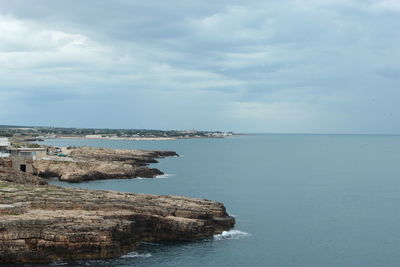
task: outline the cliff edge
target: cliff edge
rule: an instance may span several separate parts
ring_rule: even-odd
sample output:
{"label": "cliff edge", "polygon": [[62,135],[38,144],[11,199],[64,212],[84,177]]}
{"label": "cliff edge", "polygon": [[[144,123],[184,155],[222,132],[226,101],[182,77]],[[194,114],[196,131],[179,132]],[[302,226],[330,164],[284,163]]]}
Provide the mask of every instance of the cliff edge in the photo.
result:
{"label": "cliff edge", "polygon": [[151,163],[157,163],[157,159],[169,156],[179,156],[175,151],[157,151],[137,150],[117,149],[82,147],[67,149],[68,157],[65,158],[55,157],[39,160],[35,160],[33,167],[34,169],[34,174],[44,177],[58,177],[60,181],[74,182],[78,182],[90,180],[131,178],[141,177],[146,178],[152,178],[165,173],[155,168],[150,168],[146,166]]}
{"label": "cliff edge", "polygon": [[0,167],[0,263],[17,263],[48,262],[60,260],[95,259],[119,257],[133,250],[142,241],[192,240],[211,236],[232,228],[235,222],[234,218],[228,215],[223,204],[208,200],[177,196],[160,196],[145,194],[134,194],[109,191],[99,191],[79,189],[65,188],[45,184],[39,177],[7,169]]}

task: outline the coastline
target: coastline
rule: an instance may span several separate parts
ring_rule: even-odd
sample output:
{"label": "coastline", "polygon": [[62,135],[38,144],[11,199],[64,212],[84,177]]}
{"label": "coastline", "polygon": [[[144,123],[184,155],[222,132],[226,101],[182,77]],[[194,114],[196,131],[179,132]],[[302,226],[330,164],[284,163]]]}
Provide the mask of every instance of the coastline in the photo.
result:
{"label": "coastline", "polygon": [[[209,200],[178,196],[160,196],[156,195],[80,189],[48,185],[45,179],[38,176],[10,169],[6,161],[0,161],[0,227],[2,231],[0,238],[0,263],[48,263],[56,261],[103,259],[120,257],[134,250],[141,242],[178,241],[191,241],[220,234],[233,228],[236,220],[226,212],[226,208],[222,203]],[[91,148],[73,148],[76,159],[73,163],[84,161],[92,163],[96,161],[110,161],[140,164],[154,163],[156,158],[178,155],[172,151],[152,151],[136,150],[134,154],[130,150]],[[80,177],[88,178],[92,171],[84,166],[75,173]],[[70,160],[50,163],[56,167],[47,173],[61,169],[59,164],[69,164]],[[71,172],[70,165],[63,169]],[[77,175],[73,174],[68,177],[75,179]],[[98,178],[98,172],[91,178]],[[85,174],[80,171],[90,171]]]}
{"label": "coastline", "polygon": [[34,174],[45,178],[56,177],[61,181],[71,182],[75,183],[92,180],[117,179],[150,178],[165,174],[158,169],[148,167],[149,164],[158,162],[157,159],[174,156],[179,156],[175,151],[144,150],[114,149],[105,148],[77,147],[79,148],[62,148],[64,157],[53,156],[49,156],[45,158],[34,160],[33,164]]}
{"label": "coastline", "polygon": [[54,138],[46,138],[42,140],[51,139],[57,139],[55,138],[64,139],[74,139],[95,140],[109,140],[130,141],[169,141],[173,140],[190,139],[205,139],[209,138],[211,139],[230,138],[236,136],[234,135],[221,136],[223,135],[219,136],[191,136],[187,137],[183,136],[177,137],[98,137],[76,136],[58,136]]}
{"label": "coastline", "polygon": [[[223,204],[208,200],[177,196],[161,196],[146,194],[123,193],[114,191],[104,191],[68,188],[51,185],[41,185],[29,183],[28,174],[25,180],[21,181],[7,182],[0,179],[0,227],[2,231],[0,238],[1,263],[47,263],[66,260],[82,260],[115,258],[120,257],[134,250],[141,242],[178,241],[189,241],[213,236],[232,229],[236,220],[228,214]],[[7,175],[22,175],[11,172]]]}
{"label": "coastline", "polygon": [[157,141],[176,140],[180,138],[172,137],[96,137],[76,136],[59,136],[55,138],[66,139],[79,139],[98,140],[113,140],[132,141]]}

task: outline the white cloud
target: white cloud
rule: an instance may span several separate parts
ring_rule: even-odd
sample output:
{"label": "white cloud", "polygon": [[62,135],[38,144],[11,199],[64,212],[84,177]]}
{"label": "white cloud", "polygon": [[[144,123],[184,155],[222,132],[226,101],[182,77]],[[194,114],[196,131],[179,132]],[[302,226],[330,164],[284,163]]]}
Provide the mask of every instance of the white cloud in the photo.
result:
{"label": "white cloud", "polygon": [[82,65],[88,64],[93,66],[97,64],[101,64],[103,56],[107,53],[107,48],[103,47],[95,42],[82,35],[55,30],[31,21],[19,20],[15,18],[7,16],[0,16],[0,59],[0,63],[2,67],[0,71],[0,80],[3,85],[19,85],[23,86],[36,85],[50,85],[59,82],[66,82],[68,77],[63,78],[61,74],[67,74],[81,69]]}
{"label": "white cloud", "polygon": [[393,12],[397,13],[400,12],[400,2],[397,0],[376,0],[378,1],[373,1],[371,2],[371,6],[372,10],[374,10],[384,12],[388,11],[389,12]]}
{"label": "white cloud", "polygon": [[32,21],[24,21],[8,16],[0,15],[0,52],[20,52],[43,51],[50,51],[64,49],[70,49],[85,48],[89,47],[88,41],[85,36],[78,34],[73,34],[55,30],[48,29]]}

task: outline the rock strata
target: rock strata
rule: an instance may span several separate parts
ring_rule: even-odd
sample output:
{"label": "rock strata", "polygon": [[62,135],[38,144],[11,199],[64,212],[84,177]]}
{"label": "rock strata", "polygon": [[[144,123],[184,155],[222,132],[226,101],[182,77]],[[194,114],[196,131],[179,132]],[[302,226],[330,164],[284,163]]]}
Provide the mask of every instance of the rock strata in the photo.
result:
{"label": "rock strata", "polygon": [[31,180],[31,176],[23,173],[17,179],[20,183],[9,182],[14,178],[13,173],[3,170],[4,173],[8,172],[9,178],[0,177],[0,234],[0,263],[50,262],[60,260],[95,259],[118,257],[131,251],[142,241],[191,240],[211,236],[230,229],[234,226],[234,218],[228,215],[223,204],[209,200],[175,196],[160,196],[144,194],[133,194],[108,191],[100,191],[66,188],[49,185],[41,185]]}
{"label": "rock strata", "polygon": [[131,178],[141,177],[148,178],[153,178],[164,173],[157,169],[145,167],[150,163],[157,163],[156,159],[171,156],[178,156],[174,151],[153,151],[137,150],[115,149],[81,147],[79,148],[71,148],[67,150],[71,160],[36,160],[34,164],[35,175],[36,174],[42,177],[58,177],[61,181],[76,182],[104,179]]}

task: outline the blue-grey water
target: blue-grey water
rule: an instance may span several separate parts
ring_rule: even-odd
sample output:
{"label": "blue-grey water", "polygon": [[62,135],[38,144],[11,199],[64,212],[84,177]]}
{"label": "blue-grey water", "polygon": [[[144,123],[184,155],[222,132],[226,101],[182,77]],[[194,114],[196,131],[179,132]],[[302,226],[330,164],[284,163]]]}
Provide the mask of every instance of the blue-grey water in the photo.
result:
{"label": "blue-grey water", "polygon": [[229,236],[212,238],[195,242],[170,244],[143,244],[137,252],[122,258],[104,261],[89,261],[75,262],[70,265],[105,266],[303,266],[400,266],[400,136],[346,135],[255,135],[221,139],[197,139],[166,141],[126,141],[57,139],[45,141],[46,144],[61,146],[81,145],[115,148],[173,150],[183,156],[163,159],[154,166],[169,174],[165,179],[106,180],[66,185],[73,187],[116,190],[128,192],[181,195],[210,199],[224,202],[228,210],[237,220],[235,231]]}

